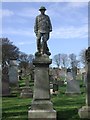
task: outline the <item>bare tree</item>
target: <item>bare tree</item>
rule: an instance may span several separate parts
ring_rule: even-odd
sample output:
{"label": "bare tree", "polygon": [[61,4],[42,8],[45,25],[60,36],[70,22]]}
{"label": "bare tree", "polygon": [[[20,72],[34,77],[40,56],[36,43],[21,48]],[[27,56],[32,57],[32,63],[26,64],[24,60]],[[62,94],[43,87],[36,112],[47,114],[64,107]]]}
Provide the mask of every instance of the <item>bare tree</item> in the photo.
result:
{"label": "bare tree", "polygon": [[65,68],[67,68],[69,63],[68,55],[66,54],[61,54],[61,56],[62,66]]}
{"label": "bare tree", "polygon": [[73,53],[69,55],[70,61],[71,59],[71,64],[73,77],[76,81],[77,70],[77,66],[78,67],[80,61],[76,59],[76,55]]}
{"label": "bare tree", "polygon": [[69,55],[70,60],[72,69],[74,67],[78,67],[79,65],[79,63],[80,61],[76,59],[76,55],[73,53]]}
{"label": "bare tree", "polygon": [[85,66],[86,65],[85,54],[86,49],[84,49],[82,50],[81,51],[79,55],[80,57],[80,62]]}
{"label": "bare tree", "polygon": [[53,59],[54,64],[57,65],[58,69],[60,67],[61,63],[61,54],[58,54],[54,56]]}
{"label": "bare tree", "polygon": [[66,54],[61,54],[61,55],[62,66],[64,71],[65,77],[65,81],[66,79],[66,70],[69,64],[69,62],[68,55]]}
{"label": "bare tree", "polygon": [[32,64],[34,57],[32,54],[29,54],[28,57],[29,63],[31,63]]}
{"label": "bare tree", "polygon": [[19,57],[19,61],[20,61],[19,65],[20,69],[23,69],[26,76],[27,73],[29,73],[29,70],[33,67],[32,63],[34,56],[31,54],[28,55],[28,54],[21,52],[20,51]]}

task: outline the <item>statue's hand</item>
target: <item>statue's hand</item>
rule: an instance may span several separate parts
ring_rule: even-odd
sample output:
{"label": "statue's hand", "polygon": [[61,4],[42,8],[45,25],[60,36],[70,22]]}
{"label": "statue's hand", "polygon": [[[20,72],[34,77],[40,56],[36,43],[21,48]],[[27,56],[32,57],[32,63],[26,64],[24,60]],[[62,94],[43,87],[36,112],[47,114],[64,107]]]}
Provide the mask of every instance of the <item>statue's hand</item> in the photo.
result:
{"label": "statue's hand", "polygon": [[52,32],[52,30],[49,31]]}
{"label": "statue's hand", "polygon": [[36,33],[35,33],[37,37],[38,35],[37,31]]}

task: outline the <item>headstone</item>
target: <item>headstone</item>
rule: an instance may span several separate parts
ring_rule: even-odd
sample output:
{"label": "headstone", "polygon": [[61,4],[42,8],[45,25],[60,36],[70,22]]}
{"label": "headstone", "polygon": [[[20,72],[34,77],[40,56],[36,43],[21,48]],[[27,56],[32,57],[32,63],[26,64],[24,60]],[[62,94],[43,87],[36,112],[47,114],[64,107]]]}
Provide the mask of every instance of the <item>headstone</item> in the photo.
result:
{"label": "headstone", "polygon": [[18,85],[18,68],[16,60],[10,60],[9,73],[9,80],[10,84],[17,87]]}
{"label": "headstone", "polygon": [[75,66],[73,66],[72,71],[73,79],[76,80],[77,72],[77,67]]}
{"label": "headstone", "polygon": [[82,78],[84,87],[85,86],[87,86],[87,75],[85,71],[83,74],[82,72]]}
{"label": "headstone", "polygon": [[22,69],[20,70],[18,70],[18,79],[21,80],[22,80]]}
{"label": "headstone", "polygon": [[30,87],[29,86],[29,79],[26,79],[25,83],[25,87],[23,87],[21,93],[20,92],[20,97],[25,98],[32,98],[33,97],[33,93]]}
{"label": "headstone", "polygon": [[57,95],[58,93],[58,81],[56,77],[53,82],[53,94]]}
{"label": "headstone", "polygon": [[53,83],[50,83],[50,93],[52,96],[53,92]]}
{"label": "headstone", "polygon": [[9,81],[8,68],[8,67],[9,66],[5,65],[2,70],[2,96],[9,96],[10,94]]}
{"label": "headstone", "polygon": [[87,81],[86,94],[86,106],[84,106],[80,109],[79,109],[78,113],[80,117],[80,118],[84,118],[85,120],[85,118],[90,119],[90,47],[87,48],[89,49],[87,49],[85,54],[87,63]]}
{"label": "headstone", "polygon": [[28,112],[28,116],[29,120],[56,120],[56,112],[57,111],[53,110],[53,105],[51,101],[50,100],[50,92],[49,77],[49,66],[51,63],[51,59],[48,59],[50,58],[46,55],[42,55],[40,56],[36,56],[33,62],[34,66],[35,64],[35,69],[34,84],[34,91],[33,100],[31,105],[31,109]]}
{"label": "headstone", "polygon": [[67,81],[66,90],[66,94],[76,94],[80,93],[80,89],[79,85],[77,81],[73,79],[73,75],[72,74],[71,69],[67,69]]}

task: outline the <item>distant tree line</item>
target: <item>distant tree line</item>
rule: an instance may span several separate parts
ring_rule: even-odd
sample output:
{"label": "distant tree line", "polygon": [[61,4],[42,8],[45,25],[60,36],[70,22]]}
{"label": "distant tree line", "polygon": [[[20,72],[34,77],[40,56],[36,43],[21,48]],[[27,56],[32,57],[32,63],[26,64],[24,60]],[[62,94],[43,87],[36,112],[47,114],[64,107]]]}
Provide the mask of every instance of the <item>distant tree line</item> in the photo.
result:
{"label": "distant tree line", "polygon": [[[75,56],[77,55],[73,53],[72,53],[68,55],[69,54],[63,54],[61,53],[54,55],[53,60],[53,64],[57,66],[59,69],[59,67],[64,68],[69,68],[67,67],[73,68],[75,66],[76,67],[80,67],[80,62],[85,68],[86,62],[85,57],[85,53],[86,49],[85,49],[81,50],[81,52],[79,54],[79,56]],[[78,59],[76,58],[78,57]]]}
{"label": "distant tree line", "polygon": [[[9,65],[10,60],[17,60],[17,61],[19,65],[19,69],[22,69],[27,72],[31,69],[33,69],[32,60],[33,62],[34,55],[30,54],[29,55],[20,51],[18,47],[13,44],[13,42],[9,42],[11,41],[7,38],[1,38],[2,42],[2,67],[7,64]],[[55,64],[59,69],[59,67],[66,68],[70,67],[72,68],[74,66],[79,67],[80,63],[82,63],[85,67],[85,53],[86,49],[85,49],[81,50],[81,51],[79,55],[79,59],[77,59],[77,57],[74,53],[68,54],[70,55],[60,53],[55,55],[54,56],[52,59],[53,60],[53,64]]]}

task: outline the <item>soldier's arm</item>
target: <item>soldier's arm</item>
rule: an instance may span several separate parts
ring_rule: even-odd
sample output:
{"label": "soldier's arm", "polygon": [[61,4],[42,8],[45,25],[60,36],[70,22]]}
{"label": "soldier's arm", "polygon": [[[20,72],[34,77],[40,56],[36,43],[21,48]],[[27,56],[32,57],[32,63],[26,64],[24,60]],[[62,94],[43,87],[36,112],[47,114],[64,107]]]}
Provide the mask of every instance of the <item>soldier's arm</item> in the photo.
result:
{"label": "soldier's arm", "polygon": [[51,21],[48,15],[48,19],[50,32],[52,31],[52,26]]}
{"label": "soldier's arm", "polygon": [[36,17],[34,28],[34,32],[36,33],[37,36],[38,28],[38,18]]}

